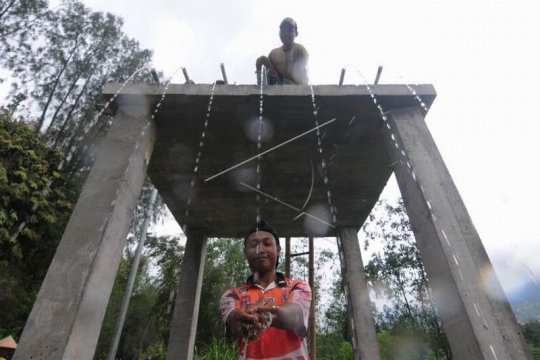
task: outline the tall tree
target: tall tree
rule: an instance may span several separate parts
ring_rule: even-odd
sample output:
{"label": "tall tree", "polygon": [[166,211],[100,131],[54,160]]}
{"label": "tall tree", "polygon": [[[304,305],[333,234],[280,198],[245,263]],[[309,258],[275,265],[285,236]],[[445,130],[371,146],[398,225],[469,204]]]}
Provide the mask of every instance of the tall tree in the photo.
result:
{"label": "tall tree", "polygon": [[380,247],[372,255],[365,267],[366,274],[370,285],[376,295],[385,298],[390,302],[377,317],[377,322],[380,329],[398,333],[409,340],[414,339],[418,340],[418,344],[421,348],[425,342],[429,343],[436,358],[450,358],[450,349],[435,308],[431,300],[431,294],[430,285],[409,222],[402,199],[399,199],[396,205],[380,201],[370,215],[369,220],[362,229],[365,236],[365,248],[374,245]]}
{"label": "tall tree", "polygon": [[[141,261],[120,342],[116,356],[125,359],[137,359],[143,353],[166,348],[166,343],[168,339],[172,306],[171,290],[176,290],[180,266],[183,258],[183,248],[178,237],[153,237],[149,236],[145,245],[145,255]],[[102,327],[94,359],[105,359],[114,329],[116,319],[118,315],[133,256],[128,243],[117,275]]]}
{"label": "tall tree", "polygon": [[224,327],[219,309],[219,302],[222,294],[229,288],[237,286],[245,282],[250,273],[248,266],[243,253],[243,239],[227,239],[218,238],[208,241],[201,298],[203,300],[200,305],[197,334],[197,344],[210,344],[213,337],[222,337],[224,333]]}
{"label": "tall tree", "polygon": [[8,332],[16,336],[20,333],[38,290],[70,214],[75,195],[75,191],[68,178],[60,171],[56,171],[56,166],[62,155],[48,148],[42,138],[26,123],[13,121],[9,116],[9,110],[0,109],[0,284],[0,308],[7,310],[0,312],[0,336]]}
{"label": "tall tree", "polygon": [[[10,17],[12,35],[0,39],[0,65],[12,71],[13,78],[11,97],[24,96],[26,100],[18,112],[29,119],[34,119],[37,129],[44,129],[50,145],[63,151],[65,164],[72,175],[84,178],[93,159],[93,145],[106,131],[111,121],[110,112],[104,111],[100,93],[104,84],[113,81],[124,82],[139,69],[150,66],[152,52],[140,48],[138,42],[127,37],[121,30],[122,20],[114,15],[94,12],[77,0],[65,0],[56,8],[48,9],[45,2],[19,0],[10,2],[3,8]],[[39,7],[41,12],[36,26],[26,27],[12,25],[24,22],[24,18],[29,11]],[[153,81],[149,71],[140,71],[131,81]],[[27,11],[9,11],[18,5]]]}
{"label": "tall tree", "polygon": [[46,0],[5,0],[0,5],[0,46],[4,47],[9,46],[8,40],[13,40],[29,38],[35,36],[37,27],[46,15],[47,7],[48,4]]}

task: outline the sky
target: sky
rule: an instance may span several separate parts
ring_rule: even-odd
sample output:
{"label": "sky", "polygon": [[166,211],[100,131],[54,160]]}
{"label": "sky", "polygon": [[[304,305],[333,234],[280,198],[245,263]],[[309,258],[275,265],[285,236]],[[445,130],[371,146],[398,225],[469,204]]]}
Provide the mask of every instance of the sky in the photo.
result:
{"label": "sky", "polygon": [[[364,78],[373,81],[379,64],[383,66],[380,84],[433,83],[438,95],[426,118],[428,126],[450,171],[506,291],[514,291],[533,278],[540,278],[540,262],[536,258],[540,251],[540,169],[540,109],[538,105],[540,77],[540,9],[534,1],[514,0],[483,1],[474,0],[435,1],[431,0],[325,1],[283,0],[265,1],[243,0],[214,1],[208,0],[186,1],[156,0],[152,1],[102,0],[82,0],[86,5],[97,11],[107,11],[124,18],[124,30],[154,52],[154,66],[168,77],[174,74],[173,83],[184,83],[179,67],[185,67],[195,83],[210,83],[221,78],[220,64],[225,63],[229,83],[250,84],[255,83],[254,60],[279,45],[278,26],[283,17],[292,17],[298,22],[299,34],[297,39],[310,53],[309,70],[310,84],[337,84],[342,67],[346,69],[345,84],[364,84]],[[398,191],[393,179],[383,196],[394,197]]]}

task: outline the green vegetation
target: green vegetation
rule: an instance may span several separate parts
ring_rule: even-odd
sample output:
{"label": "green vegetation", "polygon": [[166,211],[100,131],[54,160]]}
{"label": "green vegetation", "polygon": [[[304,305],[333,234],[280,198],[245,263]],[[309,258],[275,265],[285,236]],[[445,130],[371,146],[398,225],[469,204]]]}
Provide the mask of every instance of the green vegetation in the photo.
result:
{"label": "green vegetation", "polygon": [[21,331],[34,299],[70,214],[75,194],[71,183],[56,167],[61,158],[61,154],[48,148],[41,137],[26,123],[13,121],[6,109],[0,109],[0,309],[0,338],[11,334],[17,336]]}
{"label": "green vegetation", "polygon": [[540,359],[540,321],[532,321],[527,323],[522,326],[524,335],[526,340],[529,345],[534,360]]}
{"label": "green vegetation", "polygon": [[[11,90],[7,102],[0,107],[0,309],[0,337],[10,334],[18,338],[66,225],[76,199],[94,158],[94,145],[104,134],[111,121],[110,111],[97,116],[103,109],[103,100],[100,95],[103,84],[110,81],[124,81],[137,70],[150,64],[152,53],[139,47],[137,41],[129,38],[121,30],[122,20],[114,15],[94,12],[77,0],[64,0],[54,8],[50,8],[46,0],[14,0],[0,3],[0,82],[10,82]],[[151,76],[147,70],[134,76],[134,81],[151,81]]]}
{"label": "green vegetation", "polygon": [[395,205],[379,201],[363,228],[366,249],[375,239],[382,246],[382,250],[374,253],[365,268],[368,281],[376,296],[387,299],[392,302],[376,314],[376,321],[379,329],[388,332],[392,337],[390,353],[390,358],[409,359],[414,353],[421,358],[451,359],[451,351],[435,307],[431,300],[431,288],[406,212],[403,201],[400,199]]}
{"label": "green vegetation", "polygon": [[[110,123],[110,110],[98,117],[104,103],[100,95],[103,84],[113,81],[124,82],[138,69],[150,66],[152,52],[139,48],[138,42],[126,36],[122,31],[122,19],[109,13],[93,12],[77,0],[63,0],[59,6],[51,9],[45,0],[26,0],[22,1],[10,1],[0,7],[0,67],[12,75],[0,82],[7,80],[11,82],[9,111],[31,123],[45,135],[44,139],[50,148],[62,151],[65,171],[81,185],[84,180],[94,156],[94,145],[104,134]],[[132,80],[143,82],[152,80],[149,71],[140,71]]]}
{"label": "green vegetation", "polygon": [[[100,93],[102,85],[111,81],[123,82],[134,74],[133,82],[152,81],[149,72],[135,70],[150,66],[152,54],[122,32],[122,19],[111,14],[92,11],[77,0],[65,0],[52,10],[44,0],[7,1],[0,6],[0,67],[12,76],[0,80],[12,82],[8,103],[0,108],[0,310],[0,337],[11,335],[18,339],[94,157],[94,146],[108,129],[111,119]],[[375,316],[382,359],[451,359],[451,353],[435,307],[431,302],[430,286],[401,201],[395,204],[379,203],[363,229],[366,248],[373,246],[377,249],[365,267],[370,287],[385,305],[378,305]],[[122,359],[165,359],[165,355],[183,251],[180,238],[175,237],[148,237],[117,354]],[[219,297],[228,288],[243,282],[248,274],[241,241],[232,239],[212,239],[208,244],[196,347],[196,359],[237,359],[235,345],[223,341],[224,326],[219,311]],[[318,309],[317,355],[319,359],[348,360],[353,357],[344,292],[336,255],[330,251],[321,251],[316,260],[316,290],[324,279],[332,282],[329,293],[314,292],[318,303],[332,299],[327,307]],[[117,274],[94,358],[105,359],[133,259],[132,249],[139,233],[151,187],[147,184],[141,196],[126,249]],[[540,358],[539,296],[517,304],[517,314],[531,321],[522,327],[536,360]],[[306,277],[307,258],[297,257],[293,259],[293,277]]]}
{"label": "green vegetation", "polygon": [[196,349],[194,360],[238,360],[238,352],[235,345],[227,343],[221,338],[213,338],[209,345],[199,345]]}

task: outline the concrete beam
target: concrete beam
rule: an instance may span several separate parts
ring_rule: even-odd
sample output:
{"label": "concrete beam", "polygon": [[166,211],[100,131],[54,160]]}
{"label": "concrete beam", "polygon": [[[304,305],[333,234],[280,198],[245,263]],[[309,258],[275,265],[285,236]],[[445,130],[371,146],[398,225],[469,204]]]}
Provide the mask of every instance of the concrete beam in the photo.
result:
{"label": "concrete beam", "polygon": [[[132,95],[139,96],[143,94],[150,96],[156,96],[158,100],[164,92],[166,87],[167,103],[176,101],[177,95],[198,96],[209,96],[212,91],[213,84],[182,84],[158,85],[146,83],[107,83],[103,88],[103,95],[110,98],[119,91],[123,95]],[[414,104],[417,100],[412,96],[409,88],[403,84],[370,85],[371,93],[366,86],[348,85],[313,85],[316,96],[346,96],[363,95],[369,98],[372,91],[380,100],[384,97],[400,98],[399,103],[403,105],[403,101],[409,104]],[[220,85],[215,88],[215,96],[260,96],[260,86],[254,85]],[[298,85],[296,86],[264,86],[263,95],[274,96],[311,96],[310,85]],[[436,94],[434,87],[430,84],[418,84],[413,86],[417,94],[430,106]]]}
{"label": "concrete beam", "polygon": [[391,110],[384,131],[388,150],[419,248],[433,291],[433,296],[441,317],[455,359],[530,359],[530,355],[519,326],[497,279],[492,266],[463,202],[425,123],[423,115],[419,107]]}
{"label": "concrete beam", "polygon": [[380,359],[372,308],[369,297],[369,293],[362,260],[358,237],[357,236],[358,229],[354,227],[338,227],[339,235],[337,239],[343,277],[345,282],[345,292],[347,299],[354,354],[355,360],[375,360]]}
{"label": "concrete beam", "polygon": [[207,240],[203,234],[192,230],[188,236],[186,244],[176,298],[167,351],[167,360],[189,360],[193,359],[194,347],[196,335],[200,300],[202,286]]}
{"label": "concrete beam", "polygon": [[92,359],[94,354],[102,323],[132,218],[132,212],[143,184],[154,141],[154,128],[149,121],[147,106],[142,105],[127,104],[120,106],[107,135],[100,147],[94,164],[61,240],[23,331],[14,359],[20,360],[33,359]]}

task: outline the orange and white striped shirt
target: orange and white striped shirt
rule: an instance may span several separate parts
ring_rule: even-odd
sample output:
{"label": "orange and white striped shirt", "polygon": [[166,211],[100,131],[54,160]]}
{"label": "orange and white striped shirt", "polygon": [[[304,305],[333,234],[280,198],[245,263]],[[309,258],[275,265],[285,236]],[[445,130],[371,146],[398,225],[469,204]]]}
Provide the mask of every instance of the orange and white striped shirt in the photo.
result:
{"label": "orange and white striped shirt", "polygon": [[[271,326],[263,330],[256,339],[249,341],[247,348],[247,354],[246,359],[257,360],[308,360],[309,356],[304,338],[306,334],[312,295],[309,285],[301,279],[292,280],[277,272],[277,280],[264,288],[254,283],[253,276],[249,278],[245,285],[228,290],[222,297],[220,303],[220,310],[225,323],[229,315],[232,311],[241,307],[241,305],[254,304],[263,300],[271,302],[278,306],[290,303],[296,303],[301,307],[303,314],[303,327],[296,329],[281,329]],[[244,340],[240,339],[238,343],[240,359],[244,359]]]}

